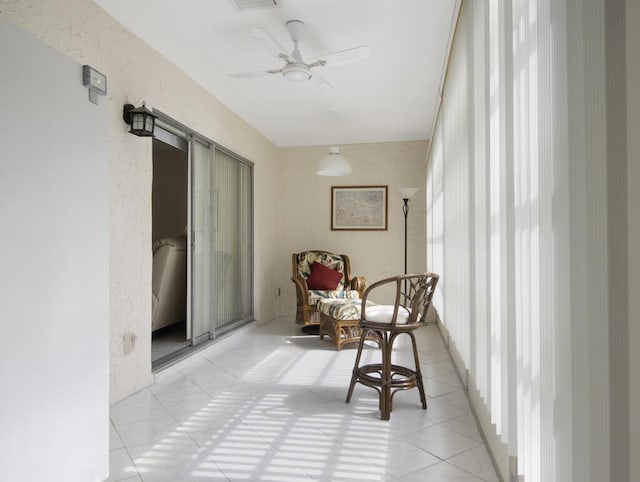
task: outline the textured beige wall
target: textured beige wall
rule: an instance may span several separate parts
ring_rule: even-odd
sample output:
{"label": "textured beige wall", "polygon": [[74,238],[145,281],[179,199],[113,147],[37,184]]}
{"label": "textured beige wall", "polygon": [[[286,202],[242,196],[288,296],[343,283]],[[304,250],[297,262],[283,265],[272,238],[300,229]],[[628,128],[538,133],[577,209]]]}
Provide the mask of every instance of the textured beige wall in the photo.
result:
{"label": "textured beige wall", "polygon": [[[110,306],[111,400],[116,401],[152,383],[150,354],[151,282],[151,212],[152,152],[150,140],[129,135],[122,120],[122,106],[126,103],[139,104],[144,99],[148,107],[157,108],[184,124],[243,156],[255,163],[255,227],[256,233],[255,254],[257,260],[270,259],[277,237],[272,208],[276,203],[279,170],[269,168],[276,160],[277,148],[144,43],[129,33],[90,0],[0,0],[0,14],[47,44],[81,64],[90,64],[108,77],[108,96],[99,100],[109,103],[110,129],[108,133],[110,153],[109,205],[110,217]],[[256,318],[262,320],[269,319],[276,315],[276,298],[263,292],[275,283],[275,276],[269,263],[263,264],[257,261],[255,276],[255,296]],[[122,335],[132,331],[137,337],[137,347],[131,354],[123,355]]]}
{"label": "textured beige wall", "polygon": [[[282,194],[284,201],[279,205],[278,214],[282,220],[282,234],[277,253],[277,264],[282,268],[278,285],[282,290],[280,305],[282,314],[292,316],[295,311],[295,290],[291,280],[291,253],[312,249],[321,249],[350,255],[353,275],[364,275],[371,281],[402,273],[404,262],[404,219],[402,213],[402,202],[396,191],[402,187],[416,187],[421,188],[411,202],[408,226],[408,271],[424,271],[426,267],[426,173],[425,160],[427,143],[423,141],[341,145],[341,153],[351,162],[353,174],[342,177],[323,177],[315,175],[316,161],[327,154],[327,147],[303,147],[282,149],[281,154],[283,179]],[[330,231],[331,186],[351,186],[355,185],[388,185],[388,230],[364,232],[350,231]]]}
{"label": "textured beige wall", "polygon": [[629,251],[629,298],[630,302],[629,321],[629,350],[630,366],[629,375],[630,397],[630,431],[631,437],[629,450],[630,458],[630,480],[640,481],[640,410],[640,269],[640,216],[637,211],[640,203],[640,54],[637,47],[640,43],[640,3],[636,0],[626,0],[627,68],[628,164],[628,205]]}

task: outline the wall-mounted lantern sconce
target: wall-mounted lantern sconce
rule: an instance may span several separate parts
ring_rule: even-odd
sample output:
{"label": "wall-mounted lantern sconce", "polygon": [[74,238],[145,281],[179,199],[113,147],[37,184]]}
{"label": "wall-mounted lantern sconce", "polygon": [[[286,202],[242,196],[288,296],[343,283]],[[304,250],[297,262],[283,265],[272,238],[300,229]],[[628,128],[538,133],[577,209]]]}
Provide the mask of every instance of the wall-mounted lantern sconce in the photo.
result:
{"label": "wall-mounted lantern sconce", "polygon": [[143,137],[150,137],[154,135],[155,119],[158,117],[145,107],[145,103],[143,102],[141,107],[136,108],[131,104],[125,104],[123,110],[123,116],[124,122],[130,126],[129,132],[135,135]]}

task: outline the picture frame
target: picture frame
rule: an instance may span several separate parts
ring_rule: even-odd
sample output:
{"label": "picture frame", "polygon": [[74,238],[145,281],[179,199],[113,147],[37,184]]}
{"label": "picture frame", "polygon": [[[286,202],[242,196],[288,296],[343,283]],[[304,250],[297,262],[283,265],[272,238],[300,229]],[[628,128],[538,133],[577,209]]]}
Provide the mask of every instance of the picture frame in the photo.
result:
{"label": "picture frame", "polygon": [[388,211],[388,186],[384,185],[376,186],[331,186],[331,231],[386,231],[388,227],[387,215]]}

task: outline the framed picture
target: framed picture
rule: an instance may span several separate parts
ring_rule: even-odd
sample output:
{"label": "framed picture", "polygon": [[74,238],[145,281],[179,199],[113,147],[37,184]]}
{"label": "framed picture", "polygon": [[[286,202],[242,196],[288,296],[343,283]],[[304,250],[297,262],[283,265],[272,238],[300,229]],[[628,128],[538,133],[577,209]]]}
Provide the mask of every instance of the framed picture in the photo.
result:
{"label": "framed picture", "polygon": [[331,230],[387,230],[387,198],[388,186],[333,186],[331,194]]}

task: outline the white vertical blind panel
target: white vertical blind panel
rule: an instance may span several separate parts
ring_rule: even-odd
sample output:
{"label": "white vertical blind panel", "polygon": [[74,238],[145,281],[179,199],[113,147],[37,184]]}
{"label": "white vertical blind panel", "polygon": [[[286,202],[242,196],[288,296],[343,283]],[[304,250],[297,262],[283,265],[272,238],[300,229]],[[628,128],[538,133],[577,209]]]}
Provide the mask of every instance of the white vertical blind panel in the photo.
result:
{"label": "white vertical blind panel", "polygon": [[501,88],[500,65],[500,0],[489,0],[489,53],[488,57],[489,83],[489,193],[490,253],[489,257],[490,291],[490,330],[491,392],[490,405],[492,422],[496,424],[497,433],[503,436],[505,432],[505,411],[503,395],[507,388],[503,375],[503,365],[507,363],[504,347],[504,335],[502,327],[503,313],[502,290],[503,281],[502,254],[504,242],[501,235],[501,230],[504,208],[501,204],[501,157],[502,153],[501,126],[501,103],[500,96]]}
{"label": "white vertical blind panel", "polygon": [[513,47],[512,24],[512,1],[502,0],[500,4],[500,75],[501,80],[500,99],[501,117],[504,121],[500,124],[501,152],[500,160],[501,170],[501,204],[503,208],[503,216],[501,220],[501,236],[503,240],[503,249],[501,253],[502,285],[501,303],[503,317],[501,321],[503,353],[506,357],[502,364],[502,373],[506,388],[503,393],[505,410],[503,412],[505,427],[504,439],[509,442],[509,455],[513,456],[517,455],[517,398],[516,394],[517,374],[517,348],[515,318],[515,218],[514,197],[513,106],[513,62],[512,51]]}
{"label": "white vertical blind panel", "polygon": [[[636,48],[628,47],[640,45],[640,3],[635,0],[627,0],[622,5],[615,5],[624,9],[624,32],[626,49],[622,49],[616,54],[622,56],[625,65],[624,88],[619,91],[619,95],[624,95],[625,108],[619,112],[624,115],[622,132],[627,140],[616,147],[625,149],[626,169],[624,180],[610,179],[614,183],[618,181],[616,192],[626,188],[624,200],[627,204],[627,212],[618,212],[619,219],[627,229],[627,276],[621,274],[617,281],[629,297],[625,305],[612,304],[613,309],[620,310],[628,306],[627,319],[628,331],[621,336],[628,335],[620,349],[614,351],[614,364],[617,357],[627,355],[627,359],[622,362],[628,365],[628,373],[617,373],[617,381],[629,391],[628,406],[614,417],[627,425],[629,432],[628,437],[621,437],[615,442],[627,445],[629,460],[629,480],[640,480],[640,437],[640,394],[640,322],[640,296],[640,252],[637,248],[640,244],[640,217],[637,210],[640,205],[640,162],[640,135],[640,91],[637,87],[640,83],[640,57]],[[617,342],[616,337],[611,341]]]}
{"label": "white vertical blind panel", "polygon": [[[584,59],[582,64],[569,63],[569,75],[573,85],[583,82],[583,87],[576,92],[585,97],[575,99],[575,104],[584,106],[581,113],[572,102],[571,107],[575,117],[571,119],[571,125],[583,123],[575,133],[576,137],[572,139],[575,146],[581,146],[580,150],[570,156],[570,167],[572,180],[578,170],[583,176],[583,184],[578,183],[572,190],[571,210],[575,212],[578,204],[582,210],[580,219],[585,224],[576,226],[581,232],[572,245],[578,241],[583,245],[584,258],[572,266],[572,270],[585,275],[584,291],[574,293],[573,306],[581,306],[582,315],[573,319],[575,348],[580,350],[573,378],[583,385],[574,387],[589,401],[586,413],[580,413],[587,418],[574,424],[574,437],[578,442],[578,456],[574,462],[577,471],[583,468],[586,481],[611,480],[609,436],[593,437],[588,434],[608,434],[610,430],[609,415],[609,329],[608,292],[602,284],[608,270],[607,243],[608,232],[606,182],[607,178],[606,97],[607,72],[605,58],[605,0],[595,0],[585,3],[576,9],[577,16],[583,20],[572,33],[573,45],[577,56]],[[583,464],[580,459],[588,460],[589,464]]]}
{"label": "white vertical blind panel", "polygon": [[473,122],[473,178],[474,200],[473,204],[474,224],[474,258],[472,262],[474,266],[474,314],[475,336],[471,340],[471,348],[475,354],[471,374],[485,403],[489,403],[490,364],[489,351],[489,310],[490,306],[489,271],[489,216],[488,161],[489,154],[487,138],[488,132],[487,118],[488,114],[488,81],[487,58],[488,43],[487,38],[488,2],[473,2],[471,6],[472,10],[473,51],[472,86],[470,90],[473,96],[472,118]]}
{"label": "white vertical blind panel", "polygon": [[[588,398],[588,375],[580,365],[588,365],[589,347],[588,320],[587,307],[581,297],[588,287],[586,259],[586,219],[587,215],[583,190],[587,176],[584,167],[585,145],[584,118],[587,110],[583,104],[585,97],[585,82],[582,77],[586,72],[583,46],[584,38],[580,31],[583,27],[583,7],[577,3],[567,3],[567,25],[565,35],[567,39],[567,77],[568,87],[566,100],[568,116],[567,120],[568,154],[565,161],[568,176],[566,185],[568,208],[570,218],[567,239],[569,247],[567,272],[570,280],[569,315],[564,322],[572,328],[568,335],[571,344],[570,352],[572,369],[571,378],[567,385],[572,397],[570,416],[572,420],[571,431],[568,442],[571,452],[572,480],[590,481],[590,457],[588,444],[590,402]],[[574,463],[578,459],[582,459],[579,464]],[[581,169],[577,169],[578,164],[582,164]]]}
{"label": "white vertical blind panel", "polygon": [[[586,131],[586,150],[588,154],[585,158],[587,175],[586,192],[588,254],[585,262],[588,268],[589,289],[583,296],[589,315],[589,330],[590,342],[589,365],[582,368],[588,373],[589,387],[589,398],[592,402],[590,417],[592,424],[590,428],[592,434],[610,433],[609,372],[609,332],[613,326],[609,314],[609,292],[603,288],[602,278],[606,278],[609,262],[607,250],[607,242],[610,231],[607,216],[607,178],[608,174],[606,98],[607,92],[607,70],[605,46],[605,3],[612,3],[601,0],[587,3],[585,31],[590,32],[585,43],[586,53],[586,72],[584,77],[587,84],[585,102],[590,111],[584,118],[587,122]],[[591,476],[593,481],[611,479],[610,454],[610,436],[596,437],[590,436],[590,453],[597,455],[592,458]],[[619,25],[611,25],[615,30]]]}
{"label": "white vertical blind panel", "polygon": [[[433,159],[431,158],[427,161],[426,172],[426,205],[427,209],[426,228],[425,236],[427,241],[426,246],[426,269],[433,272],[433,266],[432,262],[433,256],[433,217],[431,214],[433,211]],[[433,138],[431,141],[431,148],[433,148]]]}
{"label": "white vertical blind panel", "polygon": [[553,312],[554,317],[553,332],[556,341],[554,354],[557,360],[554,369],[554,425],[553,429],[555,473],[555,479],[559,482],[569,482],[574,480],[571,461],[573,457],[571,444],[572,410],[572,396],[571,389],[573,368],[571,358],[571,326],[569,322],[571,315],[570,290],[571,285],[570,262],[571,245],[569,231],[571,217],[569,210],[569,176],[567,162],[569,154],[568,131],[568,107],[566,99],[569,91],[566,66],[568,61],[567,48],[567,7],[565,2],[556,2],[549,0],[549,4],[552,29],[550,49],[553,53],[551,59],[551,73],[552,107],[550,118],[554,134],[552,144],[552,157],[554,184],[552,203],[553,215],[552,227],[553,239],[552,282],[554,286],[554,295]]}
{"label": "white vertical blind panel", "polygon": [[431,178],[432,190],[431,209],[428,216],[431,220],[432,224],[430,235],[431,256],[429,261],[430,265],[429,270],[434,272],[440,274],[441,278],[433,298],[433,304],[437,311],[443,323],[446,323],[446,314],[444,302],[446,291],[444,280],[444,209],[443,182],[443,152],[441,128],[441,123],[439,122],[437,127],[434,131],[434,136],[430,162],[431,166]]}
{"label": "white vertical blind panel", "polygon": [[515,317],[516,340],[517,418],[518,434],[517,441],[518,467],[521,474],[525,473],[534,481],[540,481],[539,466],[540,420],[539,387],[540,368],[539,357],[539,293],[540,273],[539,269],[538,182],[539,171],[538,156],[538,92],[537,71],[539,59],[537,49],[537,11],[531,3],[521,0],[514,2],[512,11],[513,87],[514,194],[513,198],[515,238]]}
{"label": "white vertical blind panel", "polygon": [[[634,103],[638,82],[626,78],[626,73],[633,73],[640,59],[635,47],[638,43],[626,38],[627,33],[635,34],[638,19],[637,7],[628,2],[605,2],[606,84],[606,111],[607,153],[606,157],[608,238],[608,321],[609,356],[610,432],[610,454],[611,480],[640,480],[640,474],[632,475],[631,468],[635,454],[640,453],[630,436],[634,431],[633,426],[639,404],[630,400],[630,390],[639,374],[632,372],[640,368],[640,363],[634,363],[630,358],[629,348],[636,351],[636,344],[629,341],[631,337],[630,324],[640,319],[638,313],[634,315],[629,312],[629,293],[640,294],[640,289],[631,287],[629,273],[633,270],[633,254],[638,243],[630,240],[633,230],[633,220],[638,218],[634,208],[640,204],[629,200],[627,184],[640,157],[627,142],[627,137],[636,137],[640,132],[640,127],[629,119],[627,127],[627,112],[637,114],[638,104]],[[631,182],[631,192],[636,191],[636,182]],[[626,217],[631,209],[633,217]]]}
{"label": "white vertical blind panel", "polygon": [[[445,297],[446,324],[466,365],[470,362],[469,336],[470,328],[470,234],[470,157],[469,146],[470,132],[468,119],[467,74],[467,46],[466,29],[459,29],[456,35],[457,40],[449,61],[448,84],[444,92],[442,118],[444,137],[444,228],[447,238],[447,248],[444,252],[445,262],[444,283],[446,292],[456,295]],[[466,22],[465,17],[469,9],[464,9],[461,22]]]}
{"label": "white vertical blind panel", "polygon": [[[557,369],[557,339],[555,335],[555,325],[558,319],[555,315],[554,251],[553,206],[554,192],[556,188],[554,173],[553,141],[554,137],[553,112],[554,106],[552,84],[553,52],[551,44],[552,27],[551,22],[550,0],[547,0],[536,5],[535,22],[531,28],[536,30],[537,84],[537,98],[530,101],[537,103],[538,117],[538,190],[539,272],[538,289],[539,293],[538,318],[538,346],[537,350],[539,363],[538,380],[539,425],[538,430],[538,439],[530,443],[538,445],[539,457],[537,469],[538,477],[532,480],[547,481],[556,480],[555,446],[548,441],[554,440],[554,406],[557,395],[557,390],[555,373]],[[533,457],[530,464],[535,464]]]}

